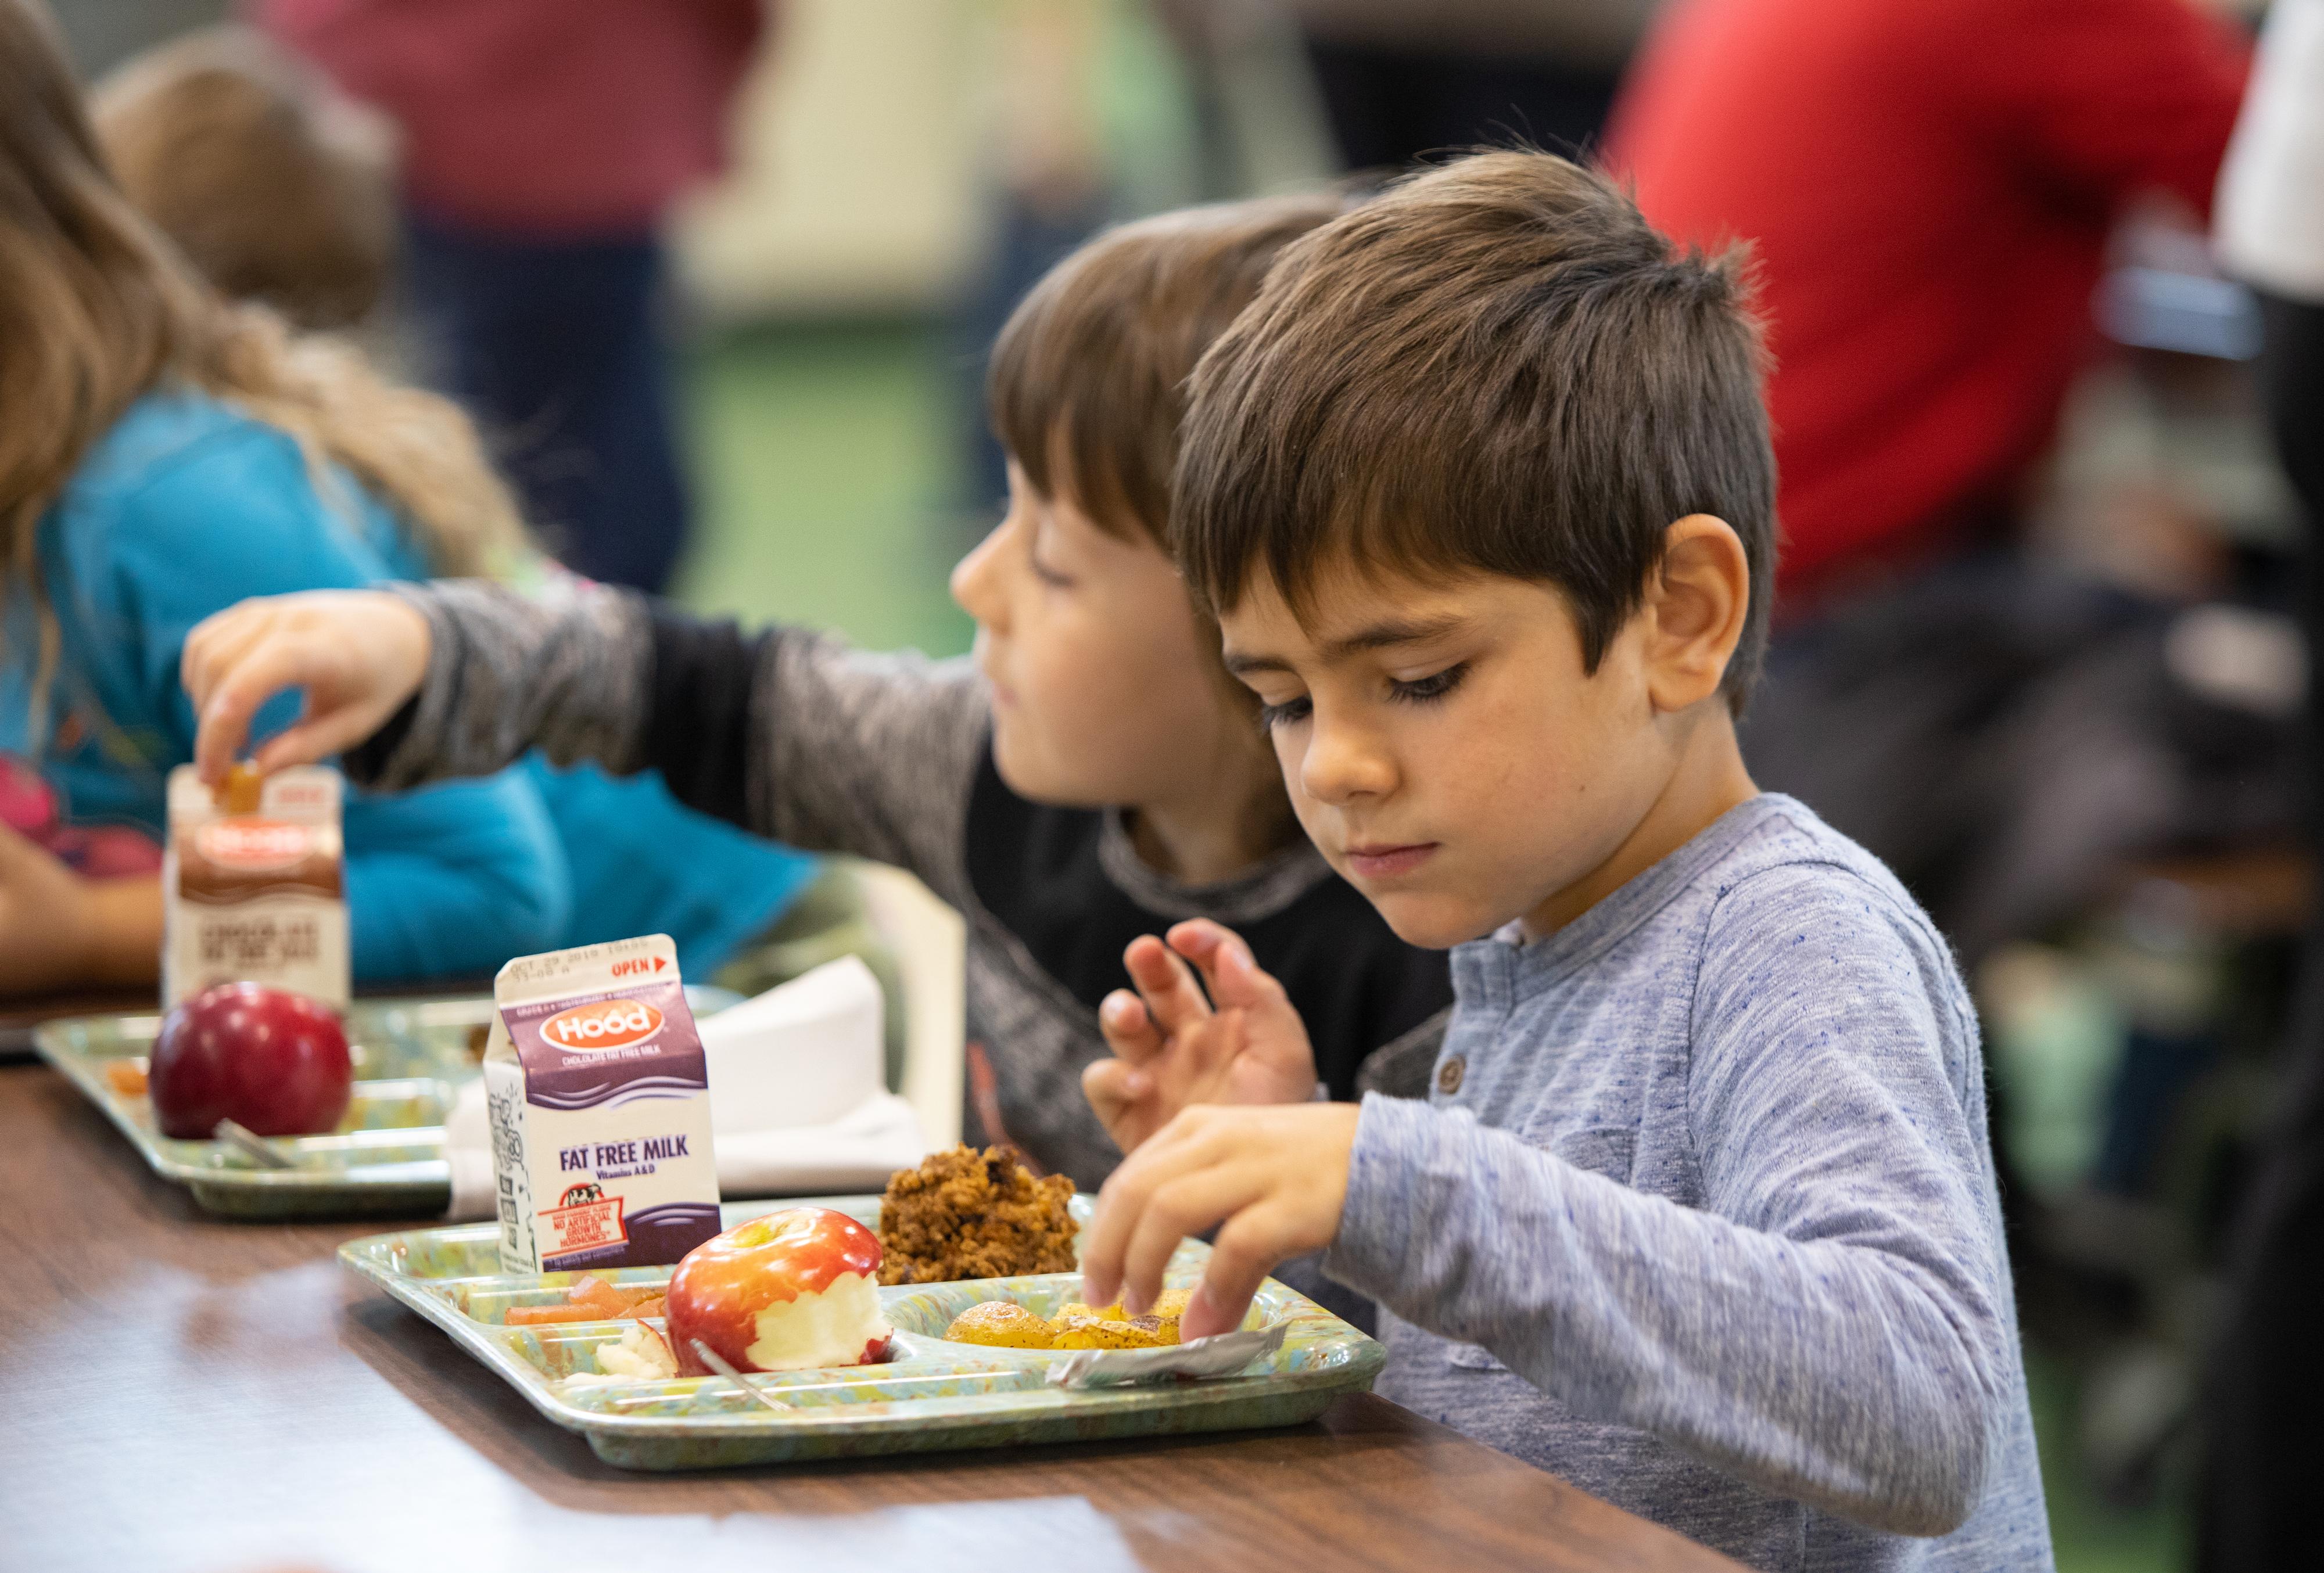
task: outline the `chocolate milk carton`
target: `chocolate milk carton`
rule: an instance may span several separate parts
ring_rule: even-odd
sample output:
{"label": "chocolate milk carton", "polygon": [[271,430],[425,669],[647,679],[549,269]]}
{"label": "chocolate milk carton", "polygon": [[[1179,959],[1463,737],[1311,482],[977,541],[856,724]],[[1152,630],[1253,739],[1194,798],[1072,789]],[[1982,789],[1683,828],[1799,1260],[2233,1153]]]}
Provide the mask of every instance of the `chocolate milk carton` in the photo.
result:
{"label": "chocolate milk carton", "polygon": [[706,1059],[683,992],[672,940],[654,934],[517,959],[500,970],[484,1072],[494,1157],[502,1268],[513,1274],[673,1263],[719,1231],[720,1194],[713,1150]]}
{"label": "chocolate milk carton", "polygon": [[164,922],[162,989],[164,1009],[216,983],[248,981],[294,991],[344,1011],[351,997],[348,918],[344,888],[341,779],[336,771],[319,767],[291,768],[262,779],[247,766],[237,766],[224,789],[214,793],[188,765],[171,772],[167,797],[169,826],[163,862]]}

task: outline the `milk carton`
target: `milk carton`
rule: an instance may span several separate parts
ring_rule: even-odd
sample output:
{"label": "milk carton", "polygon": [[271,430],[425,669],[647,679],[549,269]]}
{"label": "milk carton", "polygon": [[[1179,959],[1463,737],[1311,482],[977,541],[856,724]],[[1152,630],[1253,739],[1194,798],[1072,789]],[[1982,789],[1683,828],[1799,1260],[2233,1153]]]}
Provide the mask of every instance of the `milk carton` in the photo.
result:
{"label": "milk carton", "polygon": [[682,989],[672,940],[652,935],[516,959],[500,970],[484,1072],[493,1150],[502,1268],[513,1274],[673,1263],[719,1231],[720,1194],[713,1148],[706,1059]]}
{"label": "milk carton", "polygon": [[162,986],[164,1009],[217,982],[250,981],[294,991],[343,1010],[351,998],[348,920],[344,888],[341,777],[319,766],[285,769],[263,779],[248,766],[238,766],[223,791],[213,792],[189,765],[173,769],[168,782],[168,833],[163,861],[164,924]]}

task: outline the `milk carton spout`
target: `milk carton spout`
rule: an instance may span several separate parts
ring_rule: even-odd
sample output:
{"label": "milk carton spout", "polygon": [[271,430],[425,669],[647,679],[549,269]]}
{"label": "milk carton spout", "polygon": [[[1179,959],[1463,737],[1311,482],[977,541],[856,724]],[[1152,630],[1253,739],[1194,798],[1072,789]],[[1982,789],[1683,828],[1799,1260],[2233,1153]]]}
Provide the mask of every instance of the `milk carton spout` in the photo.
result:
{"label": "milk carton spout", "polygon": [[683,991],[672,940],[654,935],[517,959],[503,968],[495,981],[496,1011],[483,1067],[493,1145],[502,1263],[510,1273],[669,1264],[719,1231],[719,1194],[712,1138],[706,1059]]}

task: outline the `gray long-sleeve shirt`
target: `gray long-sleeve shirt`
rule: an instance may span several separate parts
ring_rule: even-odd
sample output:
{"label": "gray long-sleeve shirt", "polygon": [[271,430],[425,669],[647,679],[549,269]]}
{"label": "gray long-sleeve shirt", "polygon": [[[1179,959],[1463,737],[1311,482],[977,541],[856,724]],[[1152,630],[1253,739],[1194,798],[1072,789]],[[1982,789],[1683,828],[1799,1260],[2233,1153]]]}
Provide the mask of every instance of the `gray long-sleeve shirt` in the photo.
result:
{"label": "gray long-sleeve shirt", "polygon": [[1365,1099],[1340,1234],[1324,1270],[1380,1302],[1390,1357],[1381,1393],[1761,1568],[2040,1570],[2052,1560],[1990,1150],[1976,1021],[1948,947],[1887,870],[1794,800],[1769,794],[1745,804],[1565,928],[1531,945],[1496,936],[1454,952],[1455,1005],[1428,1101]]}

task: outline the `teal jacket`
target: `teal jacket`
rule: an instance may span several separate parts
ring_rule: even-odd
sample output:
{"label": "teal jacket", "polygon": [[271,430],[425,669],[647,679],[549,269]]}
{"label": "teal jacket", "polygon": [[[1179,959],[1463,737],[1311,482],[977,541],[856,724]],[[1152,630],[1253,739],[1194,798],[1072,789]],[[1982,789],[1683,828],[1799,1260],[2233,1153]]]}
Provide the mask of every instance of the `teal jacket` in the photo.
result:
{"label": "teal jacket", "polygon": [[[179,681],[180,649],[195,623],[245,597],[426,576],[425,564],[387,511],[349,484],[338,507],[318,496],[300,448],[284,434],[198,393],[154,393],[135,403],[88,454],[39,528],[39,562],[62,639],[42,738],[31,736],[36,609],[22,585],[9,596],[0,679],[0,749],[39,760],[72,823],[127,823],[161,835],[167,771],[191,758],[195,718]],[[688,975],[700,980],[775,918],[812,873],[815,861],[682,808],[653,776],[613,781],[592,768],[558,772],[536,758],[498,776],[391,796],[349,796],[345,822],[354,973],[358,982],[484,973],[517,954],[645,932],[670,932]],[[261,736],[292,719],[296,698],[285,695],[260,715]]]}

